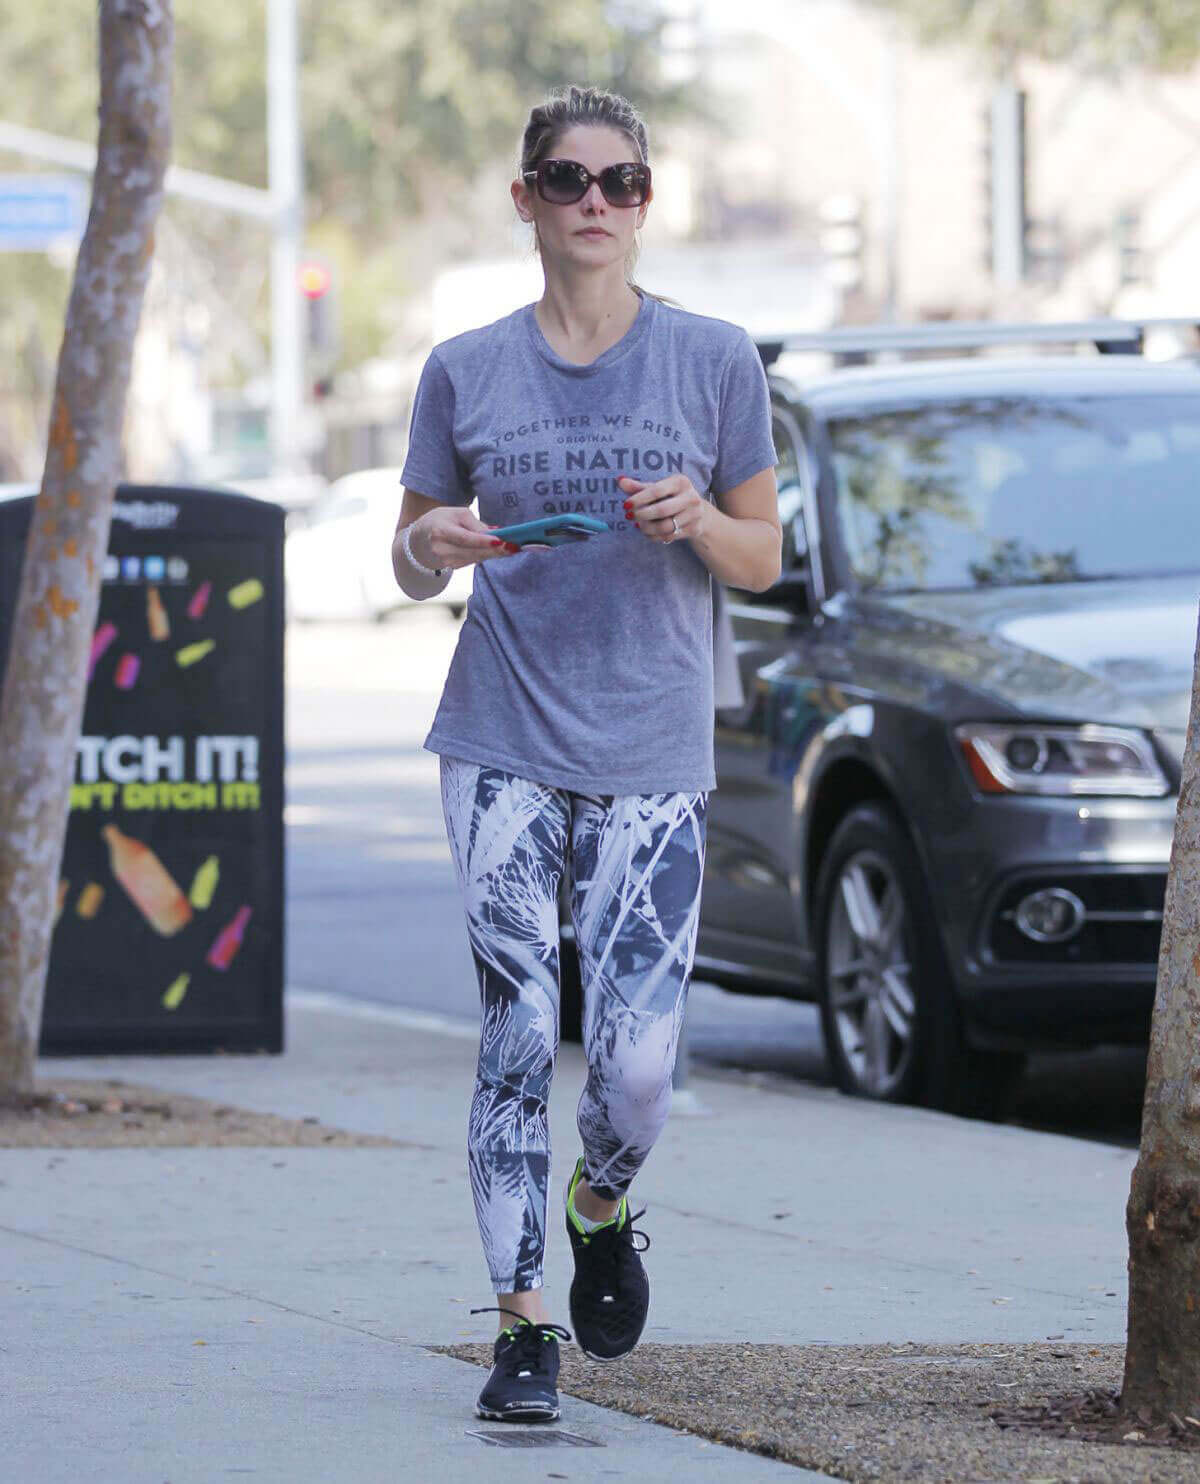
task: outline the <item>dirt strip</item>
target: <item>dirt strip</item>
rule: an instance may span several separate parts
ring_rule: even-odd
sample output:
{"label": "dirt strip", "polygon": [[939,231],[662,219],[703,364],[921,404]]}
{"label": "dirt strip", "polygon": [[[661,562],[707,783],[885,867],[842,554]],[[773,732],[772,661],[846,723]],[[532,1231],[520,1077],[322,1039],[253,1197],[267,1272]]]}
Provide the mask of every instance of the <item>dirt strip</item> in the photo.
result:
{"label": "dirt strip", "polygon": [[115,1079],[93,1080],[56,1079],[40,1085],[29,1108],[0,1107],[0,1148],[240,1147],[400,1147],[404,1142],[323,1126],[315,1116],[295,1119],[260,1113],[196,1097],[131,1085]]}
{"label": "dirt strip", "polygon": [[[877,1481],[936,1484],[1195,1484],[1200,1477],[1200,1451],[1187,1443],[1122,1440],[1129,1427],[1108,1425],[1112,1441],[1087,1440],[1088,1424],[1070,1418],[1099,1415],[1103,1408],[1053,1400],[1116,1392],[1121,1382],[1123,1347],[1049,1343],[1036,1344],[860,1346],[686,1345],[643,1344],[625,1361],[603,1367],[589,1362],[572,1346],[564,1346],[560,1389],[567,1394],[860,1484]],[[437,1350],[482,1366],[491,1365],[491,1345],[458,1345]],[[999,1425],[993,1415],[1008,1423],[1028,1407],[1032,1426]]]}

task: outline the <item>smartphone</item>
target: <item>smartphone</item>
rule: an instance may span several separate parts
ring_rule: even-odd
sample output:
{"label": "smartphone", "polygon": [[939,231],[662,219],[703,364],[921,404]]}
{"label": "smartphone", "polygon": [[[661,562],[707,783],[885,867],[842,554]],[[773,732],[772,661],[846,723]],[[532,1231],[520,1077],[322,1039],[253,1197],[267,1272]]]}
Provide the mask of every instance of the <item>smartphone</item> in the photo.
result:
{"label": "smartphone", "polygon": [[588,540],[591,536],[607,532],[609,528],[604,521],[581,514],[561,514],[493,530],[487,534],[522,547],[533,545],[556,546]]}

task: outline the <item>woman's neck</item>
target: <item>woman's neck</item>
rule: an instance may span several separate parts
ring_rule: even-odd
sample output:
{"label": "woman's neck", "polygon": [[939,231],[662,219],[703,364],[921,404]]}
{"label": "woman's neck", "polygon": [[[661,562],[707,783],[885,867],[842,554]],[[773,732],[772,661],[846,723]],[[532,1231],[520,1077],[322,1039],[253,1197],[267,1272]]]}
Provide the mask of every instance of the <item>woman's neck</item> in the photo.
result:
{"label": "woman's neck", "polygon": [[535,314],[540,328],[553,349],[565,359],[578,364],[587,364],[615,344],[628,332],[639,312],[640,298],[625,280],[622,266],[619,279],[590,272],[579,275],[547,274],[543,296],[535,307]]}

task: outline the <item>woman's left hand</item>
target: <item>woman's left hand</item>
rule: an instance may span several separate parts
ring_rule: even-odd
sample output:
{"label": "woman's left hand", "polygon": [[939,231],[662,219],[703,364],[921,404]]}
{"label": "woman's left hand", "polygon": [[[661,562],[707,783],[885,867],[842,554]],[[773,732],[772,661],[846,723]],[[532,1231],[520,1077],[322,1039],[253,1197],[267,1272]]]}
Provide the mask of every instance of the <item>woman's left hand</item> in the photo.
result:
{"label": "woman's left hand", "polygon": [[627,518],[635,521],[643,534],[663,544],[685,539],[694,539],[701,534],[709,507],[685,474],[674,474],[654,483],[644,483],[624,475],[617,481],[625,497],[625,513]]}

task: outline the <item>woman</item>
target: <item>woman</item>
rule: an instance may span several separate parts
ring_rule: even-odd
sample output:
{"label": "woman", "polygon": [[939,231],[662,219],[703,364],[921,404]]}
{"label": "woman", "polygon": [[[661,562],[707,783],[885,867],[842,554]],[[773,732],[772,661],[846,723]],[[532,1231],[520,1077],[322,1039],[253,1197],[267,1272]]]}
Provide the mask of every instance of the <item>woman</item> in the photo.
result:
{"label": "woman", "polygon": [[[598,89],[569,87],[531,111],[512,195],[520,219],[533,225],[546,283],[539,302],[434,347],[417,388],[393,560],[398,584],[415,599],[438,593],[453,569],[477,563],[473,593],[427,747],[440,754],[446,829],[463,892],[482,999],[481,1045],[467,1140],[472,1191],[500,1319],[494,1367],[476,1406],[480,1417],[520,1421],[557,1419],[558,1326],[547,1322],[541,1292],[549,1161],[546,1104],[558,1041],[559,980],[557,899],[565,872],[581,966],[588,1079],[577,1112],[583,1151],[566,1186],[566,1223],[576,1264],[569,1313],[579,1346],[594,1359],[617,1359],[639,1340],[649,1299],[626,1193],[664,1125],[697,928],[707,793],[714,785],[711,578],[760,591],[778,578],[781,548],[767,386],[753,343],[734,325],[684,312],[646,295],[630,281],[636,237],[652,198],[646,129],[629,102]],[[490,533],[500,526],[568,511],[602,517],[610,531],[575,546],[518,550]]]}

